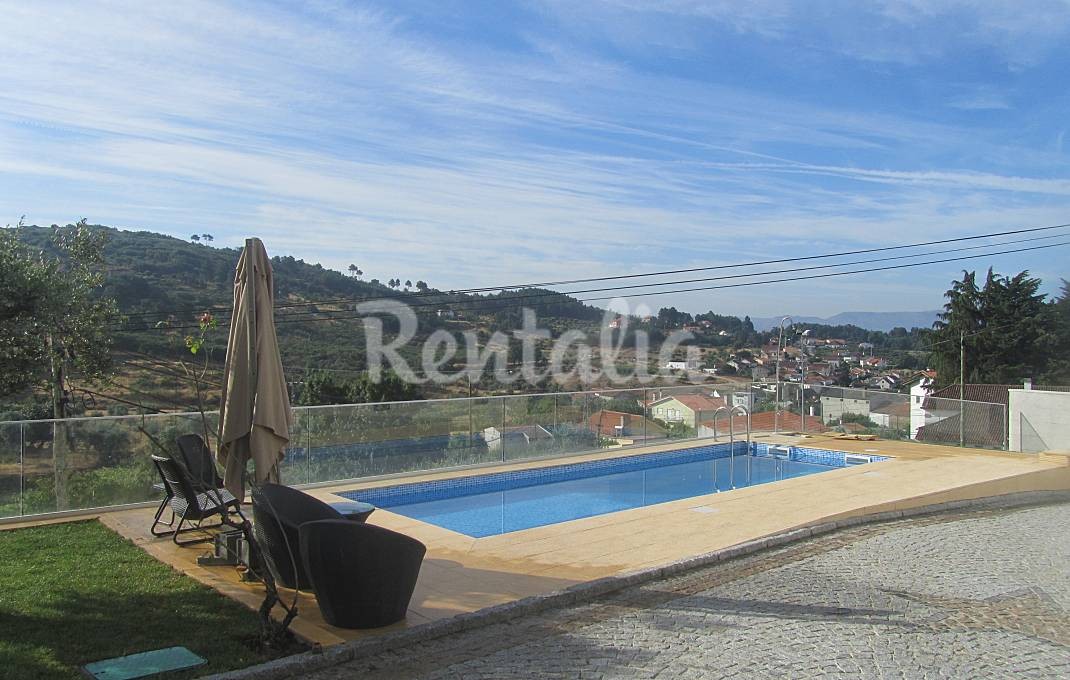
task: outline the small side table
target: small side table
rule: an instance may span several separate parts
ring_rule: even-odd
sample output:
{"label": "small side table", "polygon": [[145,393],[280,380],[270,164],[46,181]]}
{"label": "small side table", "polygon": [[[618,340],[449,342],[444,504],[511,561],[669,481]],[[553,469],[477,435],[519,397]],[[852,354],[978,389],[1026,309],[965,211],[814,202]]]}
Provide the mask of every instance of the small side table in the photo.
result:
{"label": "small side table", "polygon": [[365,522],[368,517],[374,512],[375,507],[368,503],[357,501],[345,501],[332,503],[329,505],[340,513],[346,519],[358,522]]}

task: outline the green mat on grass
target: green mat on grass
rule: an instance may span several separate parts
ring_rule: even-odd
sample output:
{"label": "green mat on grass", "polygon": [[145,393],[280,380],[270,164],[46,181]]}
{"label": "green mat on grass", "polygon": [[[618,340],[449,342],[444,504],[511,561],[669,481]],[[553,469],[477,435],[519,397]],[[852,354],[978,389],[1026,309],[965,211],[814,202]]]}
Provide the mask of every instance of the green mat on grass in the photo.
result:
{"label": "green mat on grass", "polygon": [[104,660],[84,665],[84,669],[89,676],[98,680],[132,680],[170,671],[182,670],[205,664],[206,660],[183,646],[173,647]]}

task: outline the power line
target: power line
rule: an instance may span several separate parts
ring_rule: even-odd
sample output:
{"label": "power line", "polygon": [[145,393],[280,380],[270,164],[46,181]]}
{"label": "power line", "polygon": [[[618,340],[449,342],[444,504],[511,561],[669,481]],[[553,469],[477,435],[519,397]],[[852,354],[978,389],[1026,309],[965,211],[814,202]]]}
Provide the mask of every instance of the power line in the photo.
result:
{"label": "power line", "polygon": [[[653,295],[710,290],[740,287],[826,278],[840,276],[893,270],[935,264],[944,264],[952,262],[975,259],[997,255],[1010,254],[1070,245],[1070,241],[982,254],[914,263],[910,263],[865,269],[769,280],[761,281],[674,290],[632,294],[628,297],[640,297]],[[581,302],[612,299],[618,296],[607,296],[596,298],[583,298]]]}
{"label": "power line", "polygon": [[[699,282],[745,278],[858,265],[945,254],[989,248],[1011,244],[1011,241],[1002,243],[956,248],[912,254],[806,267],[776,270],[672,281],[586,289],[560,292],[540,293],[526,295],[453,302],[415,303],[409,307],[419,307],[434,306],[438,307],[471,304],[492,304],[507,300],[584,294],[594,292],[617,291],[675,285]],[[282,317],[285,321],[290,322],[302,319],[320,319],[318,315],[326,312],[301,312]],[[1045,236],[1019,240],[1018,243],[1058,238],[1060,236]]]}
{"label": "power line", "polygon": [[[962,338],[969,338],[991,331],[1003,330],[1020,326],[1020,322],[1014,322],[997,326],[989,326],[973,332],[964,334]],[[950,342],[960,342],[959,338],[950,338],[943,340],[937,341],[927,345],[926,349],[930,349],[933,347]],[[931,332],[937,332],[944,329],[927,329]]]}
{"label": "power line", "polygon": [[[947,263],[1015,253],[1034,251],[1070,245],[1070,240],[1051,244],[991,252],[981,254],[853,270],[746,282],[628,294],[628,297],[642,297],[656,295],[668,295],[681,293],[714,290],[827,278],[840,276],[879,272],[913,267]],[[629,289],[635,286],[620,286],[586,290],[540,293],[461,302],[451,304],[478,304],[485,305],[484,309],[467,311],[488,311],[488,307],[504,302],[509,303],[519,300],[533,300],[550,297],[557,298],[591,292]],[[306,313],[284,316],[276,321],[276,325],[291,323],[305,323],[352,320],[367,317],[366,313],[311,317]],[[548,302],[507,304],[497,309],[491,308],[489,311],[521,306],[540,306],[562,304],[562,300],[556,299]],[[615,299],[618,295],[586,298],[577,298],[578,303]],[[780,272],[765,272],[761,274],[747,274],[713,278],[722,279],[743,278],[756,275],[767,275]],[[875,261],[887,261],[933,254],[927,253],[922,255],[902,256],[881,259]],[[431,305],[443,306],[441,302],[429,303],[414,303],[410,307],[421,307]],[[664,282],[656,285],[671,286],[682,282]],[[837,266],[849,266],[849,262]],[[129,331],[142,329],[123,329]]]}
{"label": "power line", "polygon": [[[432,291],[409,293],[405,296],[353,297],[336,298],[275,305],[275,309],[283,309],[313,305],[395,299],[401,300],[432,296],[443,296],[553,286],[669,275],[797,262],[924,247],[928,246],[1068,228],[1070,223],[1028,228],[916,243],[806,256],[730,264],[597,277],[473,288],[445,291]],[[128,314],[127,318],[138,316],[168,316],[176,313],[206,311],[204,307],[170,312],[148,312]],[[207,310],[227,311],[230,307],[217,305]]]}

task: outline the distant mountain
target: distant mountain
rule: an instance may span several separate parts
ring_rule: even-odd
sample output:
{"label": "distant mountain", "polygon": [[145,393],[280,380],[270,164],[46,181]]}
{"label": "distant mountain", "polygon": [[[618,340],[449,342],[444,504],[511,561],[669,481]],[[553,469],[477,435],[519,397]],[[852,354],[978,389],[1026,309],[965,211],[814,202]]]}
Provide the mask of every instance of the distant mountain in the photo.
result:
{"label": "distant mountain", "polygon": [[[279,342],[284,358],[294,367],[363,368],[363,324],[354,311],[355,303],[368,299],[395,298],[412,305],[421,318],[417,340],[439,327],[455,331],[519,327],[520,312],[513,300],[522,295],[535,299],[541,315],[566,327],[588,327],[602,319],[603,310],[556,292],[535,288],[498,294],[470,295],[434,290],[422,292],[392,289],[377,280],[365,281],[286,255],[272,257],[276,295]],[[165,329],[154,328],[159,320],[187,329],[205,309],[226,316],[232,303],[234,270],[241,251],[235,248],[218,248],[147,231],[123,231],[96,225],[109,236],[105,249],[107,273],[105,291],[116,299],[121,312],[129,317],[123,328],[116,328],[117,348],[164,356],[184,353],[184,347],[165,335]],[[19,230],[17,238],[34,247],[53,253],[50,229],[27,225]],[[443,320],[435,314],[438,306],[455,310],[459,320]],[[414,342],[401,352],[419,352],[419,344]],[[219,332],[218,336],[224,344],[227,332]],[[358,250],[353,258],[364,264]]]}
{"label": "distant mountain", "polygon": [[[896,327],[910,329],[916,327],[931,328],[941,310],[933,311],[907,312],[843,312],[827,318],[804,316],[793,316],[793,321],[798,324],[806,323],[836,326],[843,325],[851,325],[870,330],[887,332]],[[758,331],[765,331],[778,326],[782,317],[751,317],[752,322]]]}

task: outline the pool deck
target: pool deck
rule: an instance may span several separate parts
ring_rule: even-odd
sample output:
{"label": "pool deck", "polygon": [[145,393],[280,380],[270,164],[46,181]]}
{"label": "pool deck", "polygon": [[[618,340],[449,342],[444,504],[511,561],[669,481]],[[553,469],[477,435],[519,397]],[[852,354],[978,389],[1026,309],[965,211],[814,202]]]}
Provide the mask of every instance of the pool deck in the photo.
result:
{"label": "pool deck", "polygon": [[[789,530],[845,518],[1020,492],[1070,490],[1070,456],[1058,453],[1030,454],[1006,453],[893,441],[857,441],[821,435],[803,437],[783,435],[756,436],[754,440],[893,457],[888,460],[705,496],[701,496],[477,539],[379,509],[368,522],[408,534],[426,543],[428,550],[406,621],[373,631],[343,630],[324,624],[312,595],[299,595],[300,614],[291,627],[301,638],[324,646],[418,625],[556,591],[580,583],[669,564]],[[234,568],[197,566],[196,558],[204,548],[177,548],[167,539],[155,539],[146,532],[154,510],[143,508],[100,514],[100,520],[159,559],[207,585],[251,607],[259,606],[263,589],[240,582]],[[308,489],[309,493],[328,501],[346,500],[334,494],[356,489],[593,460],[708,445],[710,439],[628,449],[614,449],[563,459],[532,461]]]}

